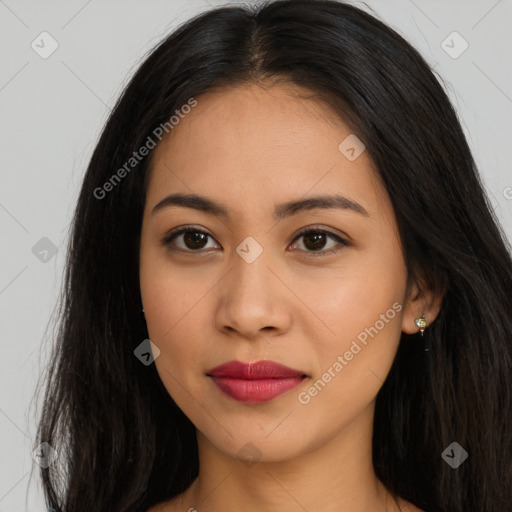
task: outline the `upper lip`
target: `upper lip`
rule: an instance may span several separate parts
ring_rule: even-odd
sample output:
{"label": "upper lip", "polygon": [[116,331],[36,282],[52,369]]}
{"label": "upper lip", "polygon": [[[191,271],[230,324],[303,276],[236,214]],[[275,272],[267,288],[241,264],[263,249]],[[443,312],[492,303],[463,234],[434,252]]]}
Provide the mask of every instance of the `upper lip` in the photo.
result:
{"label": "upper lip", "polygon": [[220,365],[208,371],[206,375],[217,377],[224,377],[244,379],[259,379],[282,378],[303,377],[308,376],[302,371],[293,369],[278,363],[272,361],[264,360],[248,363],[246,363],[234,360]]}

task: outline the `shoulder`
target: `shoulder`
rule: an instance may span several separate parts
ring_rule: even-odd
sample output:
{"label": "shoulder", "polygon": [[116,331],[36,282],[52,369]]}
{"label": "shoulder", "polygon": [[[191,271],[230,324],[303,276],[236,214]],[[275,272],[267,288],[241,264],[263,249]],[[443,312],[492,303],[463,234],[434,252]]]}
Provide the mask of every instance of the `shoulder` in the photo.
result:
{"label": "shoulder", "polygon": [[161,503],[161,504],[156,505],[148,509],[146,512],[172,512],[173,510],[173,508],[169,508],[169,505],[165,503]]}
{"label": "shoulder", "polygon": [[153,506],[153,507],[149,508],[146,512],[173,512],[176,508],[172,506],[170,502],[164,502]]}
{"label": "shoulder", "polygon": [[170,499],[166,501],[157,504],[148,509],[146,512],[181,512],[190,510],[194,510],[193,508],[185,505],[190,502],[190,493],[193,487],[193,483],[191,487],[190,485],[186,490]]}
{"label": "shoulder", "polygon": [[183,512],[183,506],[178,506],[183,504],[183,502],[179,503],[180,496],[165,502],[160,503],[149,508],[146,512]]}
{"label": "shoulder", "polygon": [[175,502],[163,502],[152,507],[145,512],[176,512],[180,510]]}
{"label": "shoulder", "polygon": [[406,507],[404,509],[403,507],[403,512],[425,512],[425,511],[421,509],[410,503],[407,503]]}
{"label": "shoulder", "polygon": [[403,499],[399,499],[399,510],[402,512],[425,512],[424,510],[419,508],[413,504]]}
{"label": "shoulder", "polygon": [[145,512],[164,512],[163,504],[159,504],[147,509],[147,511]]}

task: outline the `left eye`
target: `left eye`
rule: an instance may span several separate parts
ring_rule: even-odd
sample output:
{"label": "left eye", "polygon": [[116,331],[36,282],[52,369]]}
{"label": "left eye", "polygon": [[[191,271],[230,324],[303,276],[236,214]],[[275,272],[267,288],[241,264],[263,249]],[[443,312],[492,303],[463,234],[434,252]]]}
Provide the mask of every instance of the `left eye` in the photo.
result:
{"label": "left eye", "polygon": [[328,238],[337,242],[334,246],[329,247],[326,249],[334,249],[337,245],[346,246],[350,245],[345,240],[331,232],[319,229],[306,229],[301,231],[294,241],[304,237],[302,244],[306,248],[306,252],[311,252],[318,253],[318,255],[323,255],[330,254],[340,249],[330,250],[322,250]]}
{"label": "left eye", "polygon": [[[302,246],[306,249],[299,248],[299,250],[310,253],[317,253],[314,255],[324,255],[339,251],[339,249],[334,249],[337,245],[342,246],[347,246],[350,244],[337,235],[325,230],[308,228],[300,232],[289,247],[294,247],[297,240],[303,238]],[[178,249],[187,252],[199,252],[200,249],[210,249],[213,247],[206,247],[208,238],[214,240],[212,236],[202,230],[192,227],[184,227],[168,234],[161,241],[162,245],[173,248],[172,245],[177,245]],[[325,245],[328,238],[337,243],[326,248]],[[181,246],[174,241],[183,236]]]}

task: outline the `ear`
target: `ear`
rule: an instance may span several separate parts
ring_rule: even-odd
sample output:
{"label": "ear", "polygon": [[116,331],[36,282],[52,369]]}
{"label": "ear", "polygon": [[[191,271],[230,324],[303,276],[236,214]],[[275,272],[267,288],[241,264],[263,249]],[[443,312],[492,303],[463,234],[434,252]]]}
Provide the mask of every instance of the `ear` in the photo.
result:
{"label": "ear", "polygon": [[418,318],[424,314],[426,321],[426,330],[433,323],[441,308],[443,299],[444,293],[436,293],[426,286],[425,282],[420,280],[419,282],[413,281],[407,298],[405,302],[404,313],[402,319],[402,331],[408,334],[414,334],[420,331],[414,320]]}

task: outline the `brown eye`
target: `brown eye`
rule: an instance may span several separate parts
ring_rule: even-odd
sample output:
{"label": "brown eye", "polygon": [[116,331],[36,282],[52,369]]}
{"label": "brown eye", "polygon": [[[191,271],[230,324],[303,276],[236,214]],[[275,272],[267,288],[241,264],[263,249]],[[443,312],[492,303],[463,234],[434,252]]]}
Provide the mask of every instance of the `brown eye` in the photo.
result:
{"label": "brown eye", "polygon": [[327,239],[326,235],[322,233],[308,233],[310,234],[303,235],[304,245],[307,249],[312,250],[319,250],[323,249],[326,243]]}
{"label": "brown eye", "polygon": [[188,231],[184,233],[183,239],[184,243],[188,248],[193,249],[199,249],[203,248],[207,240],[208,235],[198,232]]}
{"label": "brown eye", "polygon": [[[322,256],[338,252],[341,246],[349,246],[350,244],[334,233],[320,229],[316,229],[306,228],[297,236],[291,246],[299,245],[298,249],[302,252],[309,253],[315,256]],[[190,226],[180,228],[166,235],[160,242],[171,250],[187,252],[201,252],[205,249],[211,249],[216,247],[207,247],[209,239],[214,240],[211,235],[199,229]],[[301,244],[296,241],[302,238],[303,240]],[[329,246],[329,240],[332,242]]]}
{"label": "brown eye", "polygon": [[163,238],[161,242],[164,246],[167,246],[172,249],[182,250],[186,252],[198,252],[203,249],[212,247],[206,247],[209,238],[214,239],[208,233],[191,227],[185,227],[170,233]]}
{"label": "brown eye", "polygon": [[[300,250],[311,253],[317,253],[315,256],[330,254],[337,252],[340,245],[345,246],[350,244],[337,235],[328,231],[317,229],[313,229],[309,228],[301,231],[294,241],[303,238],[302,246],[305,248],[299,248]],[[330,239],[338,243],[329,247],[325,247],[329,239]]]}

